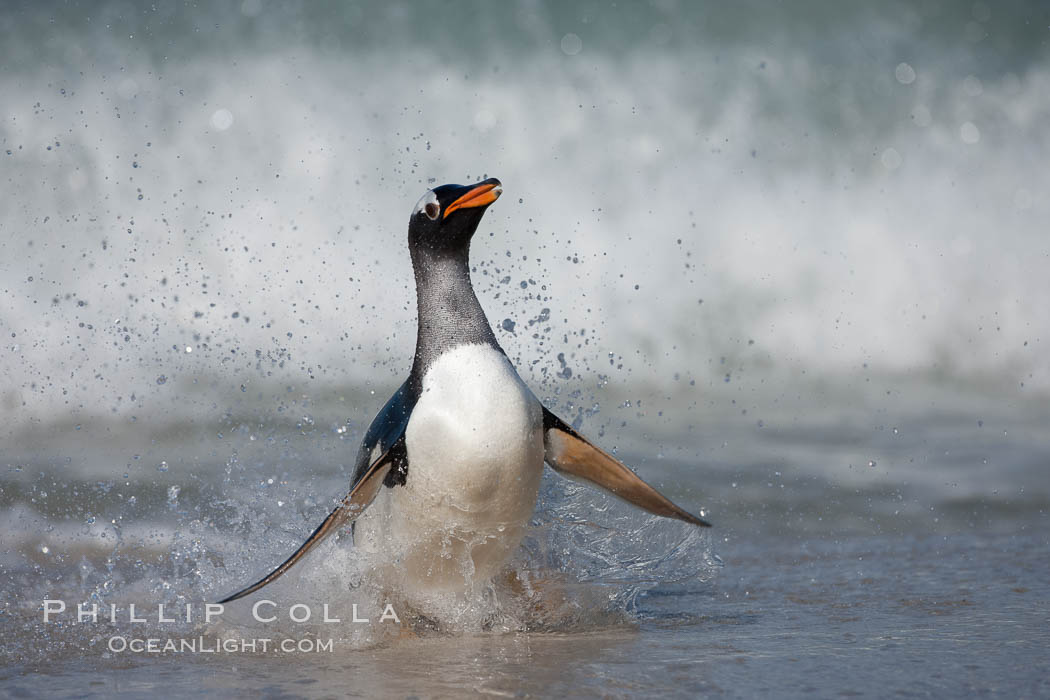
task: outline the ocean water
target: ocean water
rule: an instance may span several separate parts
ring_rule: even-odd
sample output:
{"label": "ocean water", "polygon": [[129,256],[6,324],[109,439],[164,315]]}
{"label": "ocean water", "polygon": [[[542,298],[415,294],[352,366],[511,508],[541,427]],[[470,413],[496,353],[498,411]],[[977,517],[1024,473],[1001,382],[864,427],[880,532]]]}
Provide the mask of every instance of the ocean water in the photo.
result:
{"label": "ocean water", "polygon": [[[0,691],[14,697],[174,695],[403,696],[511,695],[1048,696],[1050,406],[1047,166],[1050,149],[1050,11],[1044,3],[690,3],[324,4],[247,0],[226,5],[11,3],[0,9],[0,339]],[[675,500],[715,523],[707,532],[652,517],[548,473],[531,527],[505,578],[395,623],[378,621],[387,595],[369,584],[370,557],[334,541],[268,589],[278,620],[260,623],[241,600],[206,624],[202,606],[244,585],[289,554],[344,492],[362,430],[409,369],[416,323],[404,228],[413,203],[431,185],[499,176],[506,193],[486,214],[472,247],[474,285],[505,350],[544,402]],[[111,639],[290,640],[315,649],[197,653],[113,651]],[[99,604],[99,622],[76,622],[76,603]],[[69,609],[44,622],[44,600],[66,600]],[[194,617],[159,622],[157,604]],[[310,605],[310,621],[291,620],[293,603]],[[323,623],[322,603],[342,622]]]}

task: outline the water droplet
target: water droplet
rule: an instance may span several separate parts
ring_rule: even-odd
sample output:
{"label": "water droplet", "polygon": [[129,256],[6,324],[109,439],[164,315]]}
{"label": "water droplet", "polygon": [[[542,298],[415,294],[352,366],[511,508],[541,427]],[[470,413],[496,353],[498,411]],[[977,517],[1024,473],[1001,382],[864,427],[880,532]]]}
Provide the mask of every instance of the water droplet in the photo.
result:
{"label": "water droplet", "polygon": [[230,128],[234,121],[234,115],[227,109],[223,108],[216,111],[212,114],[210,121],[211,125],[216,129],[220,131],[224,131]]}
{"label": "water droplet", "polygon": [[569,33],[564,35],[560,42],[561,50],[566,54],[571,56],[576,55],[582,50],[582,41],[580,37],[573,33]]}
{"label": "water droplet", "polygon": [[977,126],[969,121],[962,124],[959,131],[960,137],[963,142],[971,145],[979,142],[980,138],[980,132]]}
{"label": "water droplet", "polygon": [[896,170],[902,163],[902,157],[896,149],[891,147],[884,150],[881,157],[882,165],[888,170]]}

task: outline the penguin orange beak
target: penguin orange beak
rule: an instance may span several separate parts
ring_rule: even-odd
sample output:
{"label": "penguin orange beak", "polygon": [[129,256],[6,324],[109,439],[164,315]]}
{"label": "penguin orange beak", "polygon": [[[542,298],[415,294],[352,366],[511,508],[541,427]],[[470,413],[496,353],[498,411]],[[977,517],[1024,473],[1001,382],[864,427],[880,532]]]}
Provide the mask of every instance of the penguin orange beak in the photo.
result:
{"label": "penguin orange beak", "polygon": [[501,182],[493,178],[474,187],[450,204],[444,212],[443,218],[447,218],[452,212],[458,209],[474,208],[486,206],[497,200],[502,193]]}

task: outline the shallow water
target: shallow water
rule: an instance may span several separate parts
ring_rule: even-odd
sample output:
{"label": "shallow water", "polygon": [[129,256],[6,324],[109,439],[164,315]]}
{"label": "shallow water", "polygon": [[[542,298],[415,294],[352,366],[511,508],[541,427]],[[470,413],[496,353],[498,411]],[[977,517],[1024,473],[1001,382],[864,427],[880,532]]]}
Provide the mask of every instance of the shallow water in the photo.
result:
{"label": "shallow water", "polygon": [[9,659],[4,672],[5,689],[13,696],[48,696],[67,693],[93,697],[159,692],[178,697],[212,692],[286,694],[316,697],[347,693],[364,696],[455,695],[468,691],[502,695],[686,695],[700,692],[747,698],[759,693],[794,697],[845,694],[953,695],[971,693],[1041,696],[1050,690],[1042,665],[1048,638],[1046,539],[1022,535],[866,539],[769,542],[763,547],[744,546],[725,558],[727,567],[715,585],[656,590],[638,600],[628,622],[586,632],[506,634],[408,639],[371,649],[295,655],[177,656],[99,659],[95,654],[25,665]]}
{"label": "shallow water", "polygon": [[[336,616],[353,600],[375,619],[376,605],[365,587],[346,592],[345,580],[361,563],[344,540],[268,589],[282,621],[259,625],[235,602],[217,625],[89,624],[44,625],[38,609],[43,598],[129,602],[202,602],[234,589],[291,550],[327,508],[318,501],[346,480],[339,467],[317,468],[341,432],[305,439],[292,450],[249,464],[205,457],[225,449],[246,458],[257,441],[236,431],[197,442],[193,451],[127,480],[69,479],[75,469],[105,471],[106,447],[80,440],[74,468],[56,448],[38,474],[8,472],[4,482],[4,688],[13,696],[72,694],[95,697],[161,692],[181,697],[213,692],[319,697],[345,693],[373,696],[484,694],[594,696],[717,694],[744,697],[760,693],[787,696],[855,694],[952,695],[971,693],[1040,696],[1050,691],[1041,663],[1050,639],[1050,549],[1046,532],[1048,443],[1039,429],[1044,420],[1036,408],[1011,420],[986,405],[981,425],[968,415],[894,416],[908,431],[823,420],[743,429],[715,423],[704,428],[733,446],[703,448],[692,465],[666,455],[697,450],[692,432],[661,437],[657,452],[621,451],[621,455],[680,502],[705,511],[716,525],[709,533],[647,516],[599,494],[548,474],[529,539],[514,565],[547,593],[547,605],[523,614],[519,595],[504,589],[472,601],[471,613],[448,625],[298,625],[283,618],[291,601],[330,602]],[[106,653],[111,637],[335,639],[332,651],[207,654]],[[76,515],[61,515],[70,507],[56,473],[76,492]],[[966,400],[927,390],[936,404],[958,407]],[[846,453],[878,456],[874,466],[837,458]],[[315,472],[298,484],[289,471]]]}

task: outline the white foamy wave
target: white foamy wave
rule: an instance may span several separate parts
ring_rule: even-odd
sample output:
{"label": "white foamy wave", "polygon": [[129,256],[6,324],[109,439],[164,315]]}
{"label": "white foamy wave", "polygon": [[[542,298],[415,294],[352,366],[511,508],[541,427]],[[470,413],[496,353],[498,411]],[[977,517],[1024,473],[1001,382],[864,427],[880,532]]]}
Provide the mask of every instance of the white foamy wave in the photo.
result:
{"label": "white foamy wave", "polygon": [[[762,56],[743,49],[720,62],[700,48],[678,56],[641,52],[627,59],[583,52],[587,62],[540,56],[494,73],[467,74],[425,52],[395,63],[364,55],[351,62],[315,57],[266,56],[219,71],[207,60],[118,72],[45,69],[0,77],[7,101],[0,135],[7,204],[0,216],[5,286],[3,400],[21,425],[94,413],[141,417],[221,412],[231,402],[282,386],[395,385],[407,368],[414,335],[412,282],[404,231],[411,204],[433,183],[499,176],[507,194],[488,212],[473,246],[477,286],[501,340],[534,382],[604,372],[616,383],[671,386],[676,375],[703,381],[721,378],[725,358],[835,379],[868,365],[875,371],[946,376],[961,381],[995,376],[1009,386],[1050,387],[1042,355],[1050,290],[1043,282],[1047,209],[1041,183],[1047,154],[1050,71],[1045,66],[976,83],[934,66],[902,84],[891,66],[874,85],[831,80],[827,68],[804,55]],[[883,101],[869,114],[872,89]]]}

